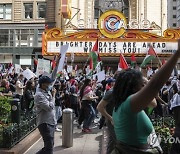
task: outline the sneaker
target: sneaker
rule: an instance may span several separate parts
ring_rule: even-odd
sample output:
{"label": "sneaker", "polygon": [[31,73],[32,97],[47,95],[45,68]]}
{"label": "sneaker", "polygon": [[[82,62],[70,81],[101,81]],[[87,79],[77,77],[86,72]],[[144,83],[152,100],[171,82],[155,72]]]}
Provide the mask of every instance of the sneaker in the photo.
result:
{"label": "sneaker", "polygon": [[82,131],[83,132],[87,133],[90,132],[88,129],[83,128]]}
{"label": "sneaker", "polygon": [[88,128],[86,129],[90,132],[92,132],[92,129]]}
{"label": "sneaker", "polygon": [[56,127],[55,131],[59,132],[63,131],[62,130]]}

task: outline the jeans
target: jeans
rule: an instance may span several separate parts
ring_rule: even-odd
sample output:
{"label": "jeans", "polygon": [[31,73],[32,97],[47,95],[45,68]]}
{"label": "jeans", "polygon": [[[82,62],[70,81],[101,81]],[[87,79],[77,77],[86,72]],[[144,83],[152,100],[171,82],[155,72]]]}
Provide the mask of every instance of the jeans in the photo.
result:
{"label": "jeans", "polygon": [[95,117],[95,113],[94,108],[93,108],[91,103],[88,102],[90,101],[83,101],[84,105],[84,109],[85,117],[84,121],[83,126],[84,129],[88,129],[90,126],[92,122]]}
{"label": "jeans", "polygon": [[40,133],[43,139],[44,143],[44,148],[43,148],[35,154],[53,154],[54,140],[55,125],[51,125],[44,123],[42,125],[41,123],[38,127]]}
{"label": "jeans", "polygon": [[62,110],[61,106],[55,106],[55,114],[57,122],[62,115]]}

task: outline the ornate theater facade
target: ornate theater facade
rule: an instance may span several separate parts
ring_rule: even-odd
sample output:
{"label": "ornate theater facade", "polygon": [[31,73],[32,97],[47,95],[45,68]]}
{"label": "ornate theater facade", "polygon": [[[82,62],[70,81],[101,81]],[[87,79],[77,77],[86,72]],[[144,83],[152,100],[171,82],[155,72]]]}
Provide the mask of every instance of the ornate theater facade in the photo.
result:
{"label": "ornate theater facade", "polygon": [[[62,0],[60,4],[60,15],[62,19],[57,22],[57,28],[48,29],[44,31],[42,39],[42,54],[46,57],[52,56],[60,53],[60,46],[68,43],[69,47],[67,53],[68,61],[71,61],[73,56],[73,62],[75,63],[84,65],[87,60],[92,49],[96,41],[98,41],[98,51],[102,60],[104,65],[112,66],[117,65],[119,58],[119,54],[122,53],[129,63],[132,53],[134,53],[138,63],[141,63],[146,54],[150,46],[152,46],[160,59],[166,59],[177,50],[177,41],[180,37],[180,29],[172,29],[167,27],[167,2],[163,0],[152,0],[151,2],[146,0],[136,0],[132,1],[122,0],[116,0],[112,1],[108,0],[91,1],[83,0],[85,1],[74,0],[73,2]],[[158,60],[153,60],[153,66],[157,65]]]}

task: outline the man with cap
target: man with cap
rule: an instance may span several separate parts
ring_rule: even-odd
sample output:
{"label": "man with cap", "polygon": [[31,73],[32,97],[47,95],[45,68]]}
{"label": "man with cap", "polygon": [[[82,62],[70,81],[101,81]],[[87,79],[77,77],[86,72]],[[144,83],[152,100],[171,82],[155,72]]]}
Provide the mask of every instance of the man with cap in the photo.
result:
{"label": "man with cap", "polygon": [[55,98],[56,90],[54,89],[52,89],[51,83],[54,81],[47,76],[43,76],[39,78],[39,89],[38,87],[35,96],[35,106],[37,114],[37,122],[38,128],[43,139],[44,143],[44,148],[37,152],[37,154],[53,154],[54,138],[54,134],[57,121],[56,122],[55,113]]}

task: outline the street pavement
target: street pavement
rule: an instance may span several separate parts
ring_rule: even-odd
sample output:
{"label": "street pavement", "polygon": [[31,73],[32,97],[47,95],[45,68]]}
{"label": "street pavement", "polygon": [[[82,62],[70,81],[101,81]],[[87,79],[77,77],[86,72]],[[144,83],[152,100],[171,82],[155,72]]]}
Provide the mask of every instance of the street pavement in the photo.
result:
{"label": "street pavement", "polygon": [[[102,130],[97,127],[99,126],[95,125],[92,127],[92,132],[88,133],[83,133],[82,130],[77,128],[77,124],[78,123],[74,122],[74,126],[73,141],[73,147],[68,148],[62,147],[62,132],[55,132],[55,139],[54,154],[93,154],[100,154],[102,141]],[[42,138],[39,140],[27,150],[24,154],[34,154],[40,149],[43,147],[43,142]],[[62,128],[62,126],[60,123],[57,127]]]}

